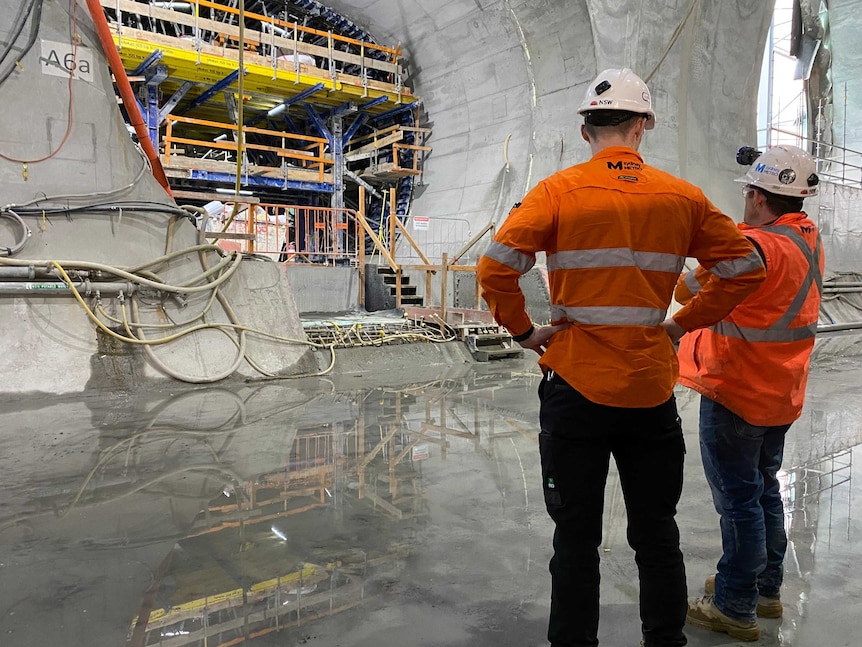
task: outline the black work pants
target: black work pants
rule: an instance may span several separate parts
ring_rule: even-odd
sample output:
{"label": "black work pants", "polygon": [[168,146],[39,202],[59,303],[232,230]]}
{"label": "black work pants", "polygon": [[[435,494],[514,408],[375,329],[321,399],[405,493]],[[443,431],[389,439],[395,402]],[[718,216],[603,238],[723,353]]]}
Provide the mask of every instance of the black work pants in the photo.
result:
{"label": "black work pants", "polygon": [[640,582],[640,617],[646,647],[675,647],[687,644],[683,631],[687,608],[687,594],[683,558],[679,546],[679,531],[675,521],[676,507],[681,494],[685,446],[674,397],[655,408],[619,408],[593,403],[550,371],[539,387],[541,432],[539,437],[544,493],[548,513],[556,524],[551,562],[552,594],[548,638],[554,647],[598,646],[599,598],[599,547],[601,542],[604,492],[611,454],[616,462],[627,511],[627,541],[635,552]]}

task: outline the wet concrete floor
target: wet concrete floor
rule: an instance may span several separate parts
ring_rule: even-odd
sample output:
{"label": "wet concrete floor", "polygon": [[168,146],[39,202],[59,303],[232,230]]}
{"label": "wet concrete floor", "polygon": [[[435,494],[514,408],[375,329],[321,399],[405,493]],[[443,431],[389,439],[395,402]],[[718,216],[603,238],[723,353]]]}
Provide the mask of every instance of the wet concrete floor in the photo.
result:
{"label": "wet concrete floor", "polygon": [[[543,509],[536,441],[538,371],[529,360],[411,371],[405,378],[339,377],[127,394],[98,393],[82,398],[22,398],[4,402],[0,455],[0,641],[2,647],[56,647],[227,645],[350,647],[395,646],[545,646],[552,526]],[[762,621],[762,645],[858,645],[862,627],[862,562],[859,558],[862,470],[862,368],[857,361],[834,361],[813,371],[805,413],[789,432],[783,477],[789,537],[783,619]],[[635,565],[625,539],[625,509],[614,473],[608,483],[603,547],[601,645],[636,646],[640,639]],[[702,473],[697,440],[697,397],[680,389],[678,399],[687,440],[686,483],[678,515],[691,595],[696,595],[720,555],[718,523]],[[741,645],[723,635],[688,629],[690,646]]]}

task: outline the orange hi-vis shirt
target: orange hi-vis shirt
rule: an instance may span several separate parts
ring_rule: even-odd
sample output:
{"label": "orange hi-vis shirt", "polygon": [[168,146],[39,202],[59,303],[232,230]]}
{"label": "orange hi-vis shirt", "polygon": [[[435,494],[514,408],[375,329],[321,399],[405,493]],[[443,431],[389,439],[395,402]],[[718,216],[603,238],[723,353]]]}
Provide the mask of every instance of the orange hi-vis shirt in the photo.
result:
{"label": "orange hi-vis shirt", "polygon": [[[761,286],[721,321],[709,327],[691,332],[682,338],[679,351],[680,382],[722,405],[751,424],[761,426],[779,426],[792,423],[801,415],[820,308],[824,262],[822,245],[817,227],[803,212],[785,214],[769,225],[756,227],[741,223],[738,228],[761,248],[766,262],[767,278]],[[699,293],[709,275],[703,268],[699,267],[680,278],[674,294],[679,303],[686,303]]]}
{"label": "orange hi-vis shirt", "polygon": [[686,331],[719,322],[764,280],[765,272],[759,254],[729,218],[716,209],[696,186],[645,164],[638,153],[627,147],[608,147],[588,161],[564,170],[537,184],[511,212],[478,264],[478,280],[494,319],[516,337],[528,331],[532,324],[517,280],[534,266],[537,252],[546,251],[550,287],[552,324],[570,322],[574,325],[554,335],[539,363],[545,370],[552,369],[589,400],[604,405],[633,408],[657,406],[670,398],[679,373],[674,346],[661,326],[686,257],[695,257],[711,274],[700,292],[673,317]]}

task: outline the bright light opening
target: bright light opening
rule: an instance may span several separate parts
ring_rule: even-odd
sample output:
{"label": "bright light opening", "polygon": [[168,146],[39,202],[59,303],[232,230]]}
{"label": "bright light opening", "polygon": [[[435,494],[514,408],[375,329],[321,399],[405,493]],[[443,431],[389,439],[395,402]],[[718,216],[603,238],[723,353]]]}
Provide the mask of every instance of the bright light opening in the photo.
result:
{"label": "bright light opening", "polygon": [[758,136],[757,146],[762,149],[779,144],[788,144],[807,149],[805,142],[808,126],[808,112],[803,75],[807,72],[796,57],[790,55],[793,18],[793,0],[776,0],[772,24],[767,40],[762,69],[759,95],[757,120]]}

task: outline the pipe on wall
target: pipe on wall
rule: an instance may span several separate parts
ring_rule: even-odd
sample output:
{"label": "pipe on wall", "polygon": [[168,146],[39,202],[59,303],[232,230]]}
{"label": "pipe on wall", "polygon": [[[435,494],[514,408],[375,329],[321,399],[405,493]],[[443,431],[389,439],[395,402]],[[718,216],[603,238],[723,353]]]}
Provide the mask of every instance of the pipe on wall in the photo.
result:
{"label": "pipe on wall", "polygon": [[849,323],[819,325],[817,328],[817,334],[832,332],[862,329],[862,322],[851,322]]}
{"label": "pipe on wall", "polygon": [[104,12],[98,0],[87,0],[87,5],[101,44],[107,58],[132,126],[135,130],[140,144],[150,162],[154,176],[168,194],[173,195],[160,160],[150,139],[147,127],[142,118],[138,105],[110,31]]}
{"label": "pipe on wall", "polygon": [[[7,281],[0,283],[0,296],[37,296],[42,297],[49,295],[67,296],[72,294],[72,290],[66,283],[58,281],[45,281],[41,282],[31,281],[25,281],[17,282]],[[137,286],[128,282],[96,282],[84,281],[82,285],[76,286],[77,291],[85,297],[96,293],[107,294],[121,294],[130,295],[135,291]]]}

